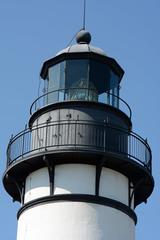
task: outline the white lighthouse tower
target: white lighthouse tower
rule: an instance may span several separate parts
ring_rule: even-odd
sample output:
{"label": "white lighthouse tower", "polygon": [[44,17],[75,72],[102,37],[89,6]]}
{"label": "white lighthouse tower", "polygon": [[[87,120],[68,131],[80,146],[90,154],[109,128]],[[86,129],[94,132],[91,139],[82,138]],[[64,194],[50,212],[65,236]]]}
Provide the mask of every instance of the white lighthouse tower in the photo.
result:
{"label": "white lighthouse tower", "polygon": [[17,214],[18,224],[17,240],[118,240],[134,240],[137,218],[134,210],[137,205],[146,201],[152,192],[154,185],[151,170],[151,151],[147,142],[138,135],[132,132],[131,110],[128,104],[119,97],[120,84],[124,71],[114,59],[107,56],[104,51],[91,45],[91,36],[89,32],[82,30],[77,35],[77,43],[61,51],[54,57],[44,62],[40,75],[46,86],[46,93],[34,101],[30,109],[31,115],[27,129],[19,133],[10,140],[7,151],[7,165],[3,180],[5,189],[15,201],[19,201],[22,205]]}

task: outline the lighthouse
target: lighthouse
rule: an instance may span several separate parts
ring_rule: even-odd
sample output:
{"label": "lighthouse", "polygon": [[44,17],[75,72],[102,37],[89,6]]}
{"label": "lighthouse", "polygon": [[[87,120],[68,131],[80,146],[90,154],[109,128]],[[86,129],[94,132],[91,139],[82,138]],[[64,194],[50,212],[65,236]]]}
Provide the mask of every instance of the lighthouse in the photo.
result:
{"label": "lighthouse", "polygon": [[135,210],[136,206],[146,201],[153,191],[154,183],[152,175],[152,156],[150,147],[145,139],[132,131],[132,112],[129,106],[120,96],[120,84],[124,75],[124,71],[116,60],[106,55],[102,49],[92,46],[91,41],[91,34],[85,30],[81,30],[76,36],[76,43],[59,52],[52,58],[44,62],[40,74],[41,78],[45,85],[45,92],[32,103],[30,110],[30,118],[28,122],[28,127],[10,139],[7,150],[7,163],[3,178],[4,187],[13,200],[20,202],[21,206],[17,214],[18,225],[17,240],[113,240],[135,240],[135,228],[137,221]]}

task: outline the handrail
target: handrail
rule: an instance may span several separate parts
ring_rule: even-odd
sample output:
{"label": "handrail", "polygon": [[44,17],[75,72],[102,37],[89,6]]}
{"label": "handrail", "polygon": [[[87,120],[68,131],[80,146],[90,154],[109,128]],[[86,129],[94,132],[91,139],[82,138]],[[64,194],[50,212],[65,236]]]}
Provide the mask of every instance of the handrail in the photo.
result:
{"label": "handrail", "polygon": [[116,127],[107,124],[102,122],[85,121],[73,120],[67,121],[62,121],[49,122],[48,124],[42,124],[32,128],[33,129],[26,129],[18,134],[10,140],[7,150],[7,167],[26,156],[34,154],[40,154],[45,151],[62,150],[69,148],[73,150],[79,149],[87,151],[92,151],[116,153],[126,157],[133,160],[137,162],[144,167],[147,171],[151,172],[151,168],[152,156],[150,148],[148,144],[145,140],[135,133]]}
{"label": "handrail", "polygon": [[[130,107],[123,99],[116,95],[108,92],[104,92],[103,94],[106,94],[105,99],[100,99],[100,95],[98,96],[97,92],[95,89],[87,88],[66,88],[64,89],[60,89],[48,92],[42,95],[36,99],[35,100],[31,105],[30,110],[30,115],[31,115],[38,110],[44,107],[57,102],[63,101],[78,100],[98,102],[101,102],[114,107],[126,113],[129,118],[131,119],[132,115],[132,112]],[[81,91],[85,91],[85,98],[83,99],[73,98],[75,99],[66,98],[65,95],[69,93],[74,93],[71,91],[77,91],[78,93]],[[48,101],[49,97],[53,98],[54,94],[57,95],[57,99],[55,100]],[[93,96],[98,98],[96,100],[92,98],[91,97],[92,94],[96,94]],[[63,94],[62,98],[59,96],[62,92]],[[47,102],[46,100],[47,98]]]}

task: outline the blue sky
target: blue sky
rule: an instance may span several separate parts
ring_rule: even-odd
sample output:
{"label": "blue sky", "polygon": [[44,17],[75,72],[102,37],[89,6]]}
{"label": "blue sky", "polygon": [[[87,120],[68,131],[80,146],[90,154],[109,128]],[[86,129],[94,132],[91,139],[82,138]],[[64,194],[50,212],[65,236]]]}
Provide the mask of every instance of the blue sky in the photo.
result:
{"label": "blue sky", "polygon": [[[160,207],[160,177],[159,142],[160,132],[159,128],[160,120],[159,104],[160,74],[160,0],[136,0],[132,1],[124,0],[88,0],[86,21],[87,29],[92,33],[92,44],[104,49],[108,56],[115,57],[125,71],[125,75],[122,81],[121,96],[131,107],[133,114],[133,130],[145,138],[147,137],[152,149],[153,157],[153,175],[155,179],[155,189],[147,204],[143,204],[136,209],[138,217],[138,223],[136,229],[136,240],[144,240],[157,239],[159,235]],[[29,118],[29,108],[34,99],[37,97],[40,69],[43,61],[55,55],[58,51],[67,46],[73,36],[82,26],[82,0],[60,0],[56,1],[50,0],[30,0],[26,1],[20,0],[0,0],[0,62],[1,84],[0,102],[1,106],[0,157],[0,174],[2,175],[5,169],[6,159],[5,151],[11,134],[15,134],[23,129]],[[0,190],[0,207],[1,239],[10,240],[16,239],[16,230],[17,226],[16,215],[18,208],[20,207],[18,203],[12,203],[12,199],[6,194],[1,183]]]}

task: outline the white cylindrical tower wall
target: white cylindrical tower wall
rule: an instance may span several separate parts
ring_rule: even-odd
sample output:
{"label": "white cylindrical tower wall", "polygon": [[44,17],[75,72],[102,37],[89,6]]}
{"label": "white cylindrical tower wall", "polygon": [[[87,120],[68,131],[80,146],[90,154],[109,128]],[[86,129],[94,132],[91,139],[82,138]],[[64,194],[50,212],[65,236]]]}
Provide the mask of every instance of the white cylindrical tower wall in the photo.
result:
{"label": "white cylindrical tower wall", "polygon": [[67,164],[63,165],[57,165],[55,168],[55,173],[54,194],[68,194],[66,193],[75,194],[89,194],[94,195],[95,193],[95,185],[94,187],[95,179],[95,170],[96,172],[95,166],[79,164]]}
{"label": "white cylindrical tower wall", "polygon": [[65,239],[74,240],[129,240],[135,240],[135,224],[133,220],[128,216],[122,212],[116,209],[96,204],[92,204],[80,202],[58,202],[56,203],[43,204],[32,208],[22,213],[19,219],[18,224],[18,233],[17,240],[36,240],[34,239],[43,240],[67,240]]}
{"label": "white cylindrical tower wall", "polygon": [[[56,165],[54,173],[54,195],[63,194],[86,194],[95,195],[95,182],[96,168],[94,165],[80,164],[63,164],[61,165]],[[99,196],[109,198],[120,202],[128,206],[128,202],[129,194],[129,181],[127,177],[120,173],[114,170],[107,168],[103,167],[100,178],[99,191]],[[47,167],[38,170],[28,175],[26,179],[25,187],[24,202],[25,204],[33,200],[50,195],[50,188],[49,175]],[[132,206],[133,204],[134,198],[132,201]]]}
{"label": "white cylindrical tower wall", "polygon": [[50,193],[49,177],[48,170],[47,168],[42,168],[30,174],[29,175],[26,179],[25,188],[24,203],[26,203],[33,200],[41,197],[48,196]]}
{"label": "white cylindrical tower wall", "polygon": [[[133,219],[121,210],[113,207],[97,203],[88,202],[84,202],[80,198],[79,201],[54,201],[40,203],[27,208],[20,215],[18,221],[18,227],[17,240],[24,240],[28,239],[33,240],[37,239],[41,240],[44,239],[49,240],[53,239],[67,240],[65,239],[76,240],[84,239],[91,240],[134,240],[135,228],[135,223]],[[56,165],[54,172],[54,188],[53,197],[67,194],[68,195],[74,194],[95,196],[96,166],[84,164],[63,164],[61,165]],[[129,181],[127,177],[111,169],[103,167],[100,178],[99,185],[99,196],[117,201],[127,206],[128,206],[129,187],[128,189]],[[31,202],[50,195],[50,188],[49,173],[47,167],[38,170],[28,175],[25,186],[24,203],[26,205]]]}

